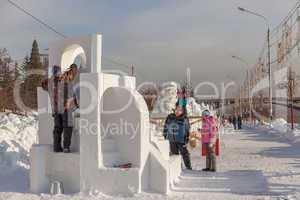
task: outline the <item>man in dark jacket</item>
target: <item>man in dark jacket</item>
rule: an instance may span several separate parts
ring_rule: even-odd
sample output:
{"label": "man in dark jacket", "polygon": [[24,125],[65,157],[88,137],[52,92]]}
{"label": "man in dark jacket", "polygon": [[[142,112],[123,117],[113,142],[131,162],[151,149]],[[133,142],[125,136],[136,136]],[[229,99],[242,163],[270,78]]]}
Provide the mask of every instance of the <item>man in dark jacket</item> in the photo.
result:
{"label": "man in dark jacket", "polygon": [[181,105],[177,105],[174,113],[168,115],[167,119],[166,119],[163,132],[165,139],[168,139],[170,143],[170,154],[173,155],[179,155],[179,152],[180,153],[183,159],[185,165],[187,169],[192,169],[191,164],[190,158],[190,154],[187,148],[188,141],[189,137],[190,126],[189,121],[186,115],[186,110],[185,108],[180,106]]}
{"label": "man in dark jacket", "polygon": [[238,129],[237,128],[237,118],[235,114],[232,119],[232,123],[234,127],[234,130]]}
{"label": "man in dark jacket", "polygon": [[[50,97],[52,112],[54,119],[53,142],[53,152],[59,152],[70,153],[71,140],[73,129],[73,118],[72,113],[76,104],[76,99],[72,82],[77,74],[77,65],[71,65],[70,69],[63,75],[61,75],[60,67],[54,66],[52,71],[53,75],[51,78],[46,80],[42,83],[43,89],[48,91]],[[63,136],[63,148],[62,145],[62,134]]]}
{"label": "man in dark jacket", "polygon": [[239,131],[241,128],[242,130],[242,118],[240,114],[237,119],[237,123]]}

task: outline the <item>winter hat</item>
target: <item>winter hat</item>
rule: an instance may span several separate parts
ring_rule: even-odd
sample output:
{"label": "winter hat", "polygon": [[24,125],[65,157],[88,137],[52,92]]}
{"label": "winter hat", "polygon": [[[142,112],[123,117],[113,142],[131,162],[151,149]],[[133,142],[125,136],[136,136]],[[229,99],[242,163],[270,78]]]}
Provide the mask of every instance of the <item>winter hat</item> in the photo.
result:
{"label": "winter hat", "polygon": [[204,110],[202,113],[202,116],[210,116],[210,112],[208,110]]}
{"label": "winter hat", "polygon": [[77,65],[73,63],[74,64],[71,64],[67,71],[73,70],[74,69],[78,69],[78,66]]}
{"label": "winter hat", "polygon": [[52,72],[53,76],[56,76],[61,74],[61,68],[58,66],[54,65],[52,69]]}

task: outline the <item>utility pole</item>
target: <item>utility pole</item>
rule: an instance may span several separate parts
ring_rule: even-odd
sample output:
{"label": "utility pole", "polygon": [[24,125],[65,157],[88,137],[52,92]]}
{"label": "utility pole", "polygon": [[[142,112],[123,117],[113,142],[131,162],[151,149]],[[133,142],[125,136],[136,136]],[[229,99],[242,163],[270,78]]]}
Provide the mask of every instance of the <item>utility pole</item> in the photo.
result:
{"label": "utility pole", "polygon": [[272,123],[273,117],[273,97],[272,82],[272,78],[271,63],[270,40],[270,29],[268,25],[267,37],[268,43],[268,65],[269,81],[269,97],[270,109],[269,113],[270,117],[270,123]]}
{"label": "utility pole", "polygon": [[240,111],[240,115],[243,115],[243,85],[241,85],[240,88],[240,100],[241,104]]}
{"label": "utility pole", "polygon": [[248,86],[248,96],[249,110],[249,114],[250,122],[252,122],[252,104],[251,95],[252,97],[251,92],[251,85],[250,74],[250,70],[251,69],[247,70],[247,74]]}
{"label": "utility pole", "polygon": [[288,105],[290,105],[290,117],[291,123],[291,129],[294,130],[294,104],[293,102],[294,94],[295,80],[291,67],[289,67],[288,82],[288,90],[289,100],[290,104],[288,102]]}

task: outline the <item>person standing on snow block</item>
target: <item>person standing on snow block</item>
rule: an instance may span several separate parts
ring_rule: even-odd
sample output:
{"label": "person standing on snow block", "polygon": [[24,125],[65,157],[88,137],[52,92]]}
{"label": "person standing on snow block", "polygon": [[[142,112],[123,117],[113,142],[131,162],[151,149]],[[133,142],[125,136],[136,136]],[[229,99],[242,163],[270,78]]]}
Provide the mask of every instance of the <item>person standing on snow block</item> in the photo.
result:
{"label": "person standing on snow block", "polygon": [[[74,81],[78,74],[78,68],[76,64],[72,64],[70,67],[63,76],[62,83],[63,81],[64,94],[63,98],[64,106],[64,112],[60,122],[59,120],[60,125],[62,125],[64,134],[63,135],[63,152],[66,153],[70,153],[71,140],[72,136],[73,128],[74,123],[73,112],[79,107],[74,88],[75,83],[74,82]],[[62,133],[60,132],[58,136],[59,137],[61,138]]]}
{"label": "person standing on snow block", "polygon": [[[61,70],[59,66],[54,66],[52,71],[53,75],[51,78],[43,82],[42,85],[43,89],[48,91],[50,97],[53,117],[54,117],[53,143],[53,152],[59,152],[70,153],[71,140],[73,129],[73,119],[72,112],[74,109],[74,107],[77,107],[76,100],[74,93],[73,86],[72,82],[78,73],[77,67],[74,63],[62,76],[61,74]],[[61,145],[62,139],[62,133],[63,135],[63,149]]]}
{"label": "person standing on snow block", "polygon": [[206,110],[202,112],[202,127],[201,131],[202,145],[204,145],[206,152],[206,168],[203,169],[203,171],[210,171],[215,172],[216,170],[216,155],[215,148],[216,140],[217,126],[216,121],[214,117],[209,114],[211,113],[207,110]]}
{"label": "person standing on snow block", "polygon": [[180,153],[183,159],[185,165],[187,169],[192,170],[190,158],[190,154],[187,148],[188,140],[189,140],[190,124],[187,115],[186,109],[178,104],[177,103],[174,113],[168,115],[164,125],[163,136],[164,134],[165,139],[168,139],[170,143],[170,154],[173,155],[179,155],[179,152]]}

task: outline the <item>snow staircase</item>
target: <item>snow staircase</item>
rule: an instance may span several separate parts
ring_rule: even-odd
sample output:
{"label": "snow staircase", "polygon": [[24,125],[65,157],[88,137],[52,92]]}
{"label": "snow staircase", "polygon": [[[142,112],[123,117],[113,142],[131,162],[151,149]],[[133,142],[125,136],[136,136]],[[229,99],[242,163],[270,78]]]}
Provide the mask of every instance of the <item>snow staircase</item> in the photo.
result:
{"label": "snow staircase", "polygon": [[219,172],[215,173],[198,171],[183,171],[179,177],[179,179],[171,184],[171,190],[175,192],[210,192],[228,193],[249,194],[262,194],[268,191],[267,182],[263,175],[258,171],[239,171]]}
{"label": "snow staircase", "polygon": [[113,166],[120,165],[122,160],[121,157],[120,153],[118,150],[117,145],[115,140],[110,138],[104,138],[106,139],[102,139],[102,143],[103,161],[103,165],[108,168],[115,167]]}

